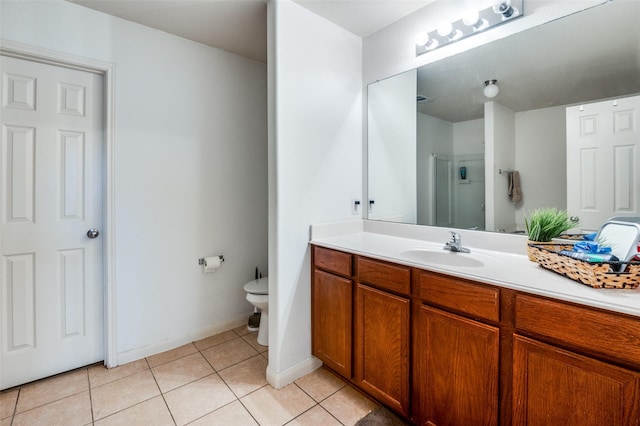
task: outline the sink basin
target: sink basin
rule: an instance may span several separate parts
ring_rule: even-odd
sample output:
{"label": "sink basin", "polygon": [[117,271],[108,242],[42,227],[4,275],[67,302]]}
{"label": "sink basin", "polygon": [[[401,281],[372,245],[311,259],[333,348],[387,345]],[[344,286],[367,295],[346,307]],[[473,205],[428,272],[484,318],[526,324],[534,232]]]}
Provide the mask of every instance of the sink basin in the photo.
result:
{"label": "sink basin", "polygon": [[481,267],[485,265],[480,256],[476,253],[460,253],[447,251],[442,249],[421,248],[403,251],[401,255],[409,260],[430,264],[436,264],[449,266],[470,267]]}

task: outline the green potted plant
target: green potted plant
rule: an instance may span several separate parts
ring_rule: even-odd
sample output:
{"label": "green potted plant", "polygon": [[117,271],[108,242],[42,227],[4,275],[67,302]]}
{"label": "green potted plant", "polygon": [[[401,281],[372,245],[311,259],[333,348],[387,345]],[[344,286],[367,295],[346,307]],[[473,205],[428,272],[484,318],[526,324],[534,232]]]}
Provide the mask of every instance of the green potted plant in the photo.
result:
{"label": "green potted plant", "polygon": [[540,245],[549,244],[553,238],[556,238],[568,230],[576,226],[578,224],[571,220],[565,210],[559,210],[555,208],[543,208],[530,211],[529,218],[525,217],[525,227],[529,239],[528,244],[528,251],[529,259],[535,262],[535,258],[531,252],[529,244],[533,243]]}

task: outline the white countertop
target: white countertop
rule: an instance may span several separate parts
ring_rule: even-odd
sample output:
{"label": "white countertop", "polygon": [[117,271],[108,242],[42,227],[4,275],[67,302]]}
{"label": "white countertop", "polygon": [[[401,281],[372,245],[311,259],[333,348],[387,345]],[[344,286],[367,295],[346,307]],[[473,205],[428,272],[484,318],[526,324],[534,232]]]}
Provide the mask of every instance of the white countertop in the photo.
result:
{"label": "white countertop", "polygon": [[[462,235],[463,246],[470,249],[471,253],[451,253],[441,248],[448,239],[440,237],[449,235],[446,230],[438,229],[432,232],[438,239],[424,239],[429,235],[429,231],[417,232],[418,238],[406,238],[413,228],[406,228],[401,225],[376,224],[371,221],[357,221],[348,223],[315,225],[312,229],[311,244],[423,269],[521,291],[632,315],[640,317],[640,287],[632,290],[602,289],[595,289],[577,282],[545,269],[530,261],[526,255],[526,237],[494,234],[458,230]],[[494,249],[502,237],[505,247],[513,247],[515,243],[523,248],[510,252]],[[452,258],[448,256],[460,256],[468,259]],[[469,236],[469,243],[465,244],[465,236]],[[486,244],[482,244],[482,240],[486,240]],[[430,257],[436,261],[429,261]]]}

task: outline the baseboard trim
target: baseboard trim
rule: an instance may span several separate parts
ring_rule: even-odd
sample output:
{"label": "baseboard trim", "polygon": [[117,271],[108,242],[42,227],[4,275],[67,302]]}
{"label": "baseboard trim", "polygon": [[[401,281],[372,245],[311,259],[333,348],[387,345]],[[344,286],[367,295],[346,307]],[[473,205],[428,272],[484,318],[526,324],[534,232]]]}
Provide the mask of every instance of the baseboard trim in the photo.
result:
{"label": "baseboard trim", "polygon": [[251,314],[246,314],[233,320],[220,324],[202,329],[198,331],[190,333],[178,339],[170,339],[159,343],[138,348],[123,352],[117,354],[117,364],[112,367],[118,366],[179,347],[186,344],[217,334],[236,328],[246,323]]}
{"label": "baseboard trim", "polygon": [[279,389],[293,382],[299,378],[314,371],[322,365],[322,361],[315,357],[310,358],[279,373],[275,372],[271,369],[271,365],[267,366],[266,377],[268,383],[272,385],[274,388]]}

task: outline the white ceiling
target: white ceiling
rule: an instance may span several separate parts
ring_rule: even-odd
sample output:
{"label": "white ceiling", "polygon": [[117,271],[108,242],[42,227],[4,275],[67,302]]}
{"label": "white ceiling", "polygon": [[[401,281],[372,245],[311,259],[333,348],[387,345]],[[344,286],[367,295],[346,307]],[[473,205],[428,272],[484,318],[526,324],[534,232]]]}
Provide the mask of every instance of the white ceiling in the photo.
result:
{"label": "white ceiling", "polygon": [[[266,0],[69,0],[77,4],[134,22],[207,45],[225,50],[266,64],[266,37],[267,31]],[[384,27],[430,3],[435,0],[293,0],[298,4],[355,34],[364,37]]]}

